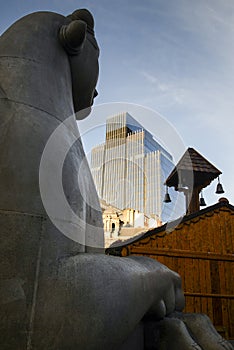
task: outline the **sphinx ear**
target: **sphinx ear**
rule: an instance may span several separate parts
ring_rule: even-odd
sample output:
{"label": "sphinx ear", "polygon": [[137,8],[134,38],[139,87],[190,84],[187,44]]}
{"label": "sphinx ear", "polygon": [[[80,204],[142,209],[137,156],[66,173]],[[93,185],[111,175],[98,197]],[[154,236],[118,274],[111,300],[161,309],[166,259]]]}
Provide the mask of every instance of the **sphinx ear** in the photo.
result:
{"label": "sphinx ear", "polygon": [[86,34],[87,25],[84,21],[80,20],[75,20],[70,23],[70,24],[62,26],[59,31],[59,39],[61,43],[69,55],[76,55],[82,48],[82,46],[85,40]]}

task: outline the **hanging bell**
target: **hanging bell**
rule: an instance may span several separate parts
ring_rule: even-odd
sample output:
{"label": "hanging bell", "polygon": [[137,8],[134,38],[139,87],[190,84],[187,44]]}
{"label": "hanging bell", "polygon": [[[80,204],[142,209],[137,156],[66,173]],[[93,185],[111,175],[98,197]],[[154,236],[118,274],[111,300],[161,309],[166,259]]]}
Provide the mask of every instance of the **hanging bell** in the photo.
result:
{"label": "hanging bell", "polygon": [[170,203],[171,201],[170,194],[169,196],[168,190],[168,186],[166,192],[164,199],[165,204],[166,203]]}
{"label": "hanging bell", "polygon": [[201,194],[201,195],[199,203],[200,206],[206,206],[205,200],[202,193]]}
{"label": "hanging bell", "polygon": [[216,192],[214,193],[219,194],[225,193],[224,192],[221,182],[220,184],[220,180],[218,176],[218,183],[216,188]]}
{"label": "hanging bell", "polygon": [[200,203],[200,206],[206,206],[205,200],[202,196],[200,199],[199,205]]}

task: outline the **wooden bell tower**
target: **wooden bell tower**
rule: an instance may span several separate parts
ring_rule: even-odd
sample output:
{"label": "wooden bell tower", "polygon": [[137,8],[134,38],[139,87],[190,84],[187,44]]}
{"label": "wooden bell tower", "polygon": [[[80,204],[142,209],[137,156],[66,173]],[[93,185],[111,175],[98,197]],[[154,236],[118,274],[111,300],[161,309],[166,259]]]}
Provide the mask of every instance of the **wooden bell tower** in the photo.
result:
{"label": "wooden bell tower", "polygon": [[199,195],[202,189],[206,187],[216,178],[221,174],[221,171],[219,170],[193,148],[188,148],[165,182],[165,186],[172,187],[177,191],[183,192],[185,196],[186,200],[186,215],[190,214],[200,210]]}

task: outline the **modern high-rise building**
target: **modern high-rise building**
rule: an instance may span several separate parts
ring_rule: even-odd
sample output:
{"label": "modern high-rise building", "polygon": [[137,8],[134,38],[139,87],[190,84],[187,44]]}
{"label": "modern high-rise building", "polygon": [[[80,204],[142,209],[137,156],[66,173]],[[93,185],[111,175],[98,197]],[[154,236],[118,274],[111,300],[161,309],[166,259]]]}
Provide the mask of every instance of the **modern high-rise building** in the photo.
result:
{"label": "modern high-rise building", "polygon": [[128,113],[124,112],[107,119],[106,126],[106,138],[104,143],[93,148],[91,154],[91,170],[98,193],[99,197],[108,203],[122,210],[128,208],[137,210],[149,216],[156,216],[164,222],[181,215],[181,206],[178,207],[177,193],[171,194],[172,200],[171,204],[165,204],[163,201],[165,193],[165,188],[164,183],[167,177],[174,167],[172,156],[153,138],[152,134],[141,125]]}

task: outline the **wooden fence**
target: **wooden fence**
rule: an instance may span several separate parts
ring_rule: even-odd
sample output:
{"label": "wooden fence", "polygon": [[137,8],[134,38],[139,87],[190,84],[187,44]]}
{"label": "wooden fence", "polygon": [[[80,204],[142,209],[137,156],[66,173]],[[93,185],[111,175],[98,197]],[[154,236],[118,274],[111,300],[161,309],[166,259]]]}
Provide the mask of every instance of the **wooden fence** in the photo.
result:
{"label": "wooden fence", "polygon": [[186,307],[185,312],[191,312],[204,313],[208,315],[219,332],[223,334],[226,338],[234,339],[234,211],[225,206],[203,214],[181,223],[171,232],[163,231],[155,233],[123,247],[121,253],[122,256],[131,255],[143,255],[156,259],[173,270],[179,273],[182,279],[183,287],[186,299]]}

